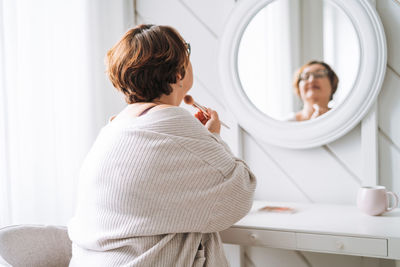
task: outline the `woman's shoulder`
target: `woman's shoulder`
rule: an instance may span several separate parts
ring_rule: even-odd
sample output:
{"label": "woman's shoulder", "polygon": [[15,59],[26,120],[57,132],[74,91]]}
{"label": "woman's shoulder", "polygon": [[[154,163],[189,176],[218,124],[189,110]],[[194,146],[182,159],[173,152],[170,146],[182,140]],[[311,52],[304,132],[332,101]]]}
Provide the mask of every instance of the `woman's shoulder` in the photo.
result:
{"label": "woman's shoulder", "polygon": [[122,112],[116,115],[110,117],[106,126],[116,126],[114,128],[134,128],[138,126],[141,128],[145,128],[147,126],[156,125],[154,124],[160,125],[173,121],[179,120],[183,123],[193,123],[194,117],[185,109],[181,107],[175,106],[168,106],[161,108],[157,109],[155,108],[150,110],[144,114],[139,116],[134,116],[127,113]]}
{"label": "woman's shoulder", "polygon": [[[144,146],[152,148],[156,145],[158,149],[152,151],[159,154],[163,153],[167,156],[174,151],[180,151],[184,150],[190,154],[193,155],[217,169],[226,176],[232,168],[234,164],[232,156],[218,135],[213,134],[198,120],[187,110],[181,107],[168,107],[144,115],[135,119],[131,124],[127,124],[116,132],[130,142],[136,144],[140,143]],[[126,145],[127,149],[130,145]]]}
{"label": "woman's shoulder", "polygon": [[204,143],[201,144],[220,142],[208,129],[185,108],[177,106],[171,106],[149,112],[142,116],[119,122],[114,123],[114,122],[109,123],[110,127],[111,128],[124,135],[128,134],[130,136],[134,135],[145,136],[155,138],[164,138],[168,137],[176,141],[181,144],[188,142],[194,144],[199,141]]}
{"label": "woman's shoulder", "polygon": [[190,132],[195,133],[197,132],[201,134],[207,133],[208,131],[189,111],[182,107],[175,106],[173,107],[167,107],[162,109],[156,110],[141,117],[137,118],[135,125],[141,129],[146,130],[151,130],[157,132],[174,133],[179,135]]}

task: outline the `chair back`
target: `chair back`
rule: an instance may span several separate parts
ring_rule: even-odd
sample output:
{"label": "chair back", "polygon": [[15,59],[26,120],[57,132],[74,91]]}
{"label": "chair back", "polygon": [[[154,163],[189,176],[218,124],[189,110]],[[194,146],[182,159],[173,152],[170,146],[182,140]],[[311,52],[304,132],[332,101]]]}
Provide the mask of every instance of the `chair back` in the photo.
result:
{"label": "chair back", "polygon": [[68,236],[67,228],[63,226],[26,225],[16,225],[14,226],[10,226],[0,229],[0,257],[13,267],[26,266],[30,266],[34,267],[39,266],[44,266],[48,267],[55,266],[60,267],[69,265],[69,262],[72,256],[72,244]]}

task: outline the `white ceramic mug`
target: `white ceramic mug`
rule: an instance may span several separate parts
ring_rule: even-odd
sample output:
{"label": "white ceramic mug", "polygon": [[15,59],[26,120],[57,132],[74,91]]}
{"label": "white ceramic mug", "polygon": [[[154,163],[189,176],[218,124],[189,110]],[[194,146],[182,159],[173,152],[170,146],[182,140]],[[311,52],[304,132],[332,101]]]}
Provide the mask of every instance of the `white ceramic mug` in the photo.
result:
{"label": "white ceramic mug", "polygon": [[[370,215],[381,215],[382,213],[390,211],[397,207],[399,203],[399,199],[397,195],[393,192],[389,191],[383,186],[364,186],[359,189],[357,197],[357,207],[362,211]],[[389,208],[389,195],[393,196],[393,205]]]}

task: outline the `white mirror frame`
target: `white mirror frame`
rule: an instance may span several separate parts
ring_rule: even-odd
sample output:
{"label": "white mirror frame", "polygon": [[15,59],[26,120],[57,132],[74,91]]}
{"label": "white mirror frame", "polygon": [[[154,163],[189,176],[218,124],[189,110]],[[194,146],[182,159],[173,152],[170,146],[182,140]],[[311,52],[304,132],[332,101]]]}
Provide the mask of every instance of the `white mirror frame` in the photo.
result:
{"label": "white mirror frame", "polygon": [[315,147],[329,143],[344,135],[360,122],[374,102],[375,102],[383,82],[386,69],[387,52],[385,35],[381,21],[375,9],[368,0],[330,0],[330,2],[345,12],[355,27],[360,43],[360,67],[353,87],[346,100],[333,110],[316,119],[300,122],[284,122],[275,120],[261,112],[252,104],[243,90],[238,74],[237,61],[238,49],[242,35],[247,26],[258,11],[275,0],[240,0],[229,17],[219,45],[219,67],[224,94],[229,111],[234,115],[243,129],[262,141],[278,146],[298,149]]}

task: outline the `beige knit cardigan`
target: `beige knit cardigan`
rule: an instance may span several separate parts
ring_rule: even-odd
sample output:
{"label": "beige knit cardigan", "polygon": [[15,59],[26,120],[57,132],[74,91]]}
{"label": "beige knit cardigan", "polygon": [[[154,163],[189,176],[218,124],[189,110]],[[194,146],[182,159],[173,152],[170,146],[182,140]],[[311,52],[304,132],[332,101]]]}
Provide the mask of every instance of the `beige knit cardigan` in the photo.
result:
{"label": "beige knit cardigan", "polygon": [[251,206],[256,183],[254,176],[243,161],[233,156],[229,149],[219,136],[211,133],[185,109],[178,107],[171,107],[152,112],[137,118],[110,122],[101,131],[85,160],[81,170],[77,207],[76,213],[69,223],[68,231],[73,244],[73,256],[69,266],[228,266],[218,232],[227,228],[246,215]]}

